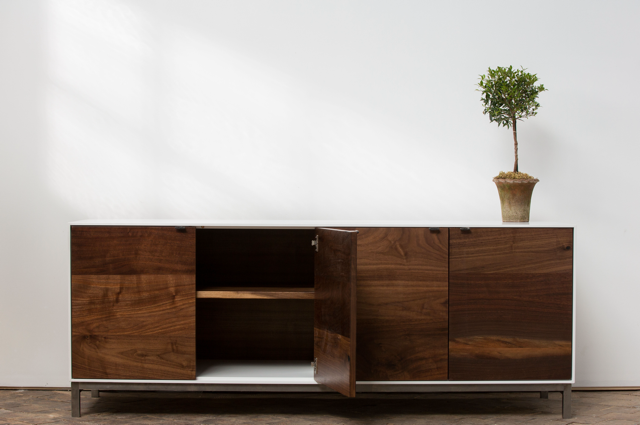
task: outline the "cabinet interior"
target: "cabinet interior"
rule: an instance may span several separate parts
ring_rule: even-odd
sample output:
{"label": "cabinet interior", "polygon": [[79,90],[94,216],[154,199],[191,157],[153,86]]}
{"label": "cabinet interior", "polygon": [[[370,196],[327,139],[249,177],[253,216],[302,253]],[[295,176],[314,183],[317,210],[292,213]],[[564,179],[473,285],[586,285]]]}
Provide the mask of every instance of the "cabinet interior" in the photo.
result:
{"label": "cabinet interior", "polygon": [[314,229],[196,229],[196,350],[198,377],[230,375],[238,377],[249,374],[305,376],[312,374],[314,311],[314,250],[310,243],[315,235]]}
{"label": "cabinet interior", "polygon": [[315,235],[314,229],[196,229],[196,280],[197,292],[202,292],[218,290],[257,292],[258,288],[270,293],[277,289],[285,288],[293,292],[312,289],[314,285],[314,250],[310,243]]}

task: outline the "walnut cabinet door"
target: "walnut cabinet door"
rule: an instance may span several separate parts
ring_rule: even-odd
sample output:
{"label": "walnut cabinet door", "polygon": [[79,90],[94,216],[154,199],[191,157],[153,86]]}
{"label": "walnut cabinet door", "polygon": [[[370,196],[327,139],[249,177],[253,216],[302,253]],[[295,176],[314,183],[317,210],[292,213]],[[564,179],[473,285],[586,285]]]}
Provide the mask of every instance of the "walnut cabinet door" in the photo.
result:
{"label": "walnut cabinet door", "polygon": [[156,227],[72,226],[71,233],[72,378],[77,379],[195,379],[195,228]]}
{"label": "walnut cabinet door", "polygon": [[358,243],[357,276],[358,284],[357,317],[358,338],[357,365],[357,381],[427,381],[448,379],[448,245],[449,228],[359,228]]}
{"label": "walnut cabinet door", "polygon": [[317,382],[335,390],[348,397],[355,397],[356,369],[356,271],[357,249],[357,231],[320,228],[316,228],[316,249],[314,269],[315,290],[314,313],[314,348],[315,366],[314,377]]}
{"label": "walnut cabinet door", "polygon": [[572,372],[573,228],[473,228],[466,230],[450,228],[449,318],[449,380],[570,380]]}

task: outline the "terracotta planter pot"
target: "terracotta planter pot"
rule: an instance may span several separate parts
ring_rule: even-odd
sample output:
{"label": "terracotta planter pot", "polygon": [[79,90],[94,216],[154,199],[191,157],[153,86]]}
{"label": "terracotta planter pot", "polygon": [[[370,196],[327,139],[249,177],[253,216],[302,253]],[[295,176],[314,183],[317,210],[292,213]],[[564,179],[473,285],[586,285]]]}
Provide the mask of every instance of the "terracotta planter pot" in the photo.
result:
{"label": "terracotta planter pot", "polygon": [[502,212],[502,222],[529,222],[531,198],[534,187],[539,180],[537,179],[492,179],[496,184],[500,197]]}

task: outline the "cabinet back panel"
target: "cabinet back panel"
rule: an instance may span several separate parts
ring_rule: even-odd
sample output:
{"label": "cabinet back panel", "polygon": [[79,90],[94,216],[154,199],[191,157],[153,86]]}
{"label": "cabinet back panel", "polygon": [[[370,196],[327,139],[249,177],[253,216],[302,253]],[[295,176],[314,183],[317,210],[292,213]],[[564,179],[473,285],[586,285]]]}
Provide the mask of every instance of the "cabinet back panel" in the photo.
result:
{"label": "cabinet back panel", "polygon": [[441,229],[440,233],[431,233],[427,228],[361,228],[358,236],[357,285],[357,379],[381,381],[390,380],[447,380],[448,329],[448,229]]}
{"label": "cabinet back panel", "polygon": [[215,286],[278,287],[314,287],[314,250],[310,243],[315,236],[314,229],[197,229],[196,247],[197,277],[197,284],[199,288]]}
{"label": "cabinet back panel", "polygon": [[201,359],[268,360],[313,360],[313,350],[314,300],[270,300],[198,299],[196,311],[197,357]]}
{"label": "cabinet back panel", "polygon": [[453,228],[450,232],[449,376],[450,380],[558,380],[571,379],[573,274],[573,229],[542,229],[474,228],[465,233]]}

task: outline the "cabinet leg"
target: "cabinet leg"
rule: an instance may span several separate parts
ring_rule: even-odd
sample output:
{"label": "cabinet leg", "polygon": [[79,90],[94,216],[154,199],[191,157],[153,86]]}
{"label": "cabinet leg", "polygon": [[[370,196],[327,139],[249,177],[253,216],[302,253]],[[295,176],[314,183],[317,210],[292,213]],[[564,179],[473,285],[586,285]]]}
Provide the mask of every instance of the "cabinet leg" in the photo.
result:
{"label": "cabinet leg", "polygon": [[562,394],[562,415],[563,419],[568,419],[572,417],[571,394],[571,385],[566,385]]}
{"label": "cabinet leg", "polygon": [[81,391],[79,385],[76,381],[71,384],[71,403],[72,417],[81,417]]}
{"label": "cabinet leg", "polygon": [[91,397],[94,398],[99,398],[100,396],[100,391],[98,390],[91,390]]}
{"label": "cabinet leg", "polygon": [[541,391],[540,394],[540,398],[543,399],[548,399],[548,391]]}

